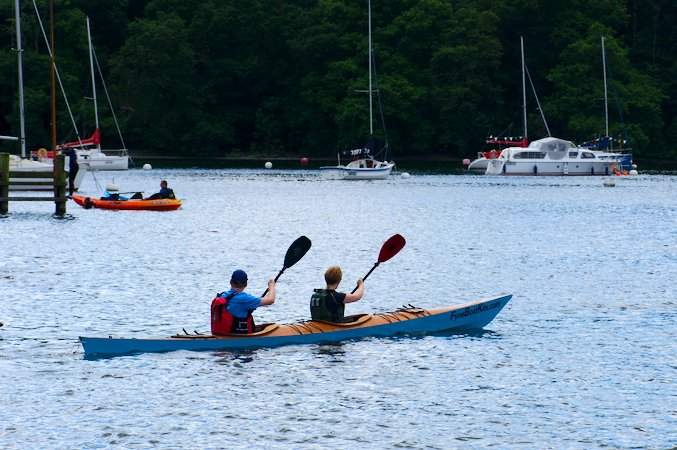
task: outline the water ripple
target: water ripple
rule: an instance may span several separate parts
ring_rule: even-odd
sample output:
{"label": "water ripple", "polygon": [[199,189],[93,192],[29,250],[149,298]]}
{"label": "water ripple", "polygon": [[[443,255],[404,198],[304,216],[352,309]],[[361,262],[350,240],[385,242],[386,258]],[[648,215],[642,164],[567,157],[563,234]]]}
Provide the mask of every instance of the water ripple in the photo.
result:
{"label": "water ripple", "polygon": [[[645,176],[619,181],[614,189],[604,188],[599,178],[505,178],[423,175],[362,184],[323,180],[316,171],[213,170],[140,170],[115,175],[115,182],[127,189],[151,189],[164,177],[187,202],[175,213],[118,212],[79,209],[69,204],[72,220],[55,220],[45,204],[12,204],[10,217],[0,220],[0,374],[0,440],[2,448],[424,448],[668,448],[677,442],[677,336],[674,281],[677,276],[677,176]],[[364,300],[347,308],[352,312],[389,310],[406,303],[432,308],[506,291],[515,298],[485,331],[414,338],[368,339],[334,345],[311,345],[241,352],[179,352],[84,360],[77,335],[166,336],[185,328],[207,331],[210,298],[226,287],[229,273],[237,266],[248,270],[252,292],[259,292],[280,267],[287,246],[302,233],[314,242],[310,252],[281,278],[275,306],[256,313],[259,322],[307,318],[310,289],[321,285],[324,268],[335,263],[343,267],[346,290],[371,267],[383,240],[397,231],[408,239],[404,251],[370,275]],[[84,189],[95,188],[90,178]]]}

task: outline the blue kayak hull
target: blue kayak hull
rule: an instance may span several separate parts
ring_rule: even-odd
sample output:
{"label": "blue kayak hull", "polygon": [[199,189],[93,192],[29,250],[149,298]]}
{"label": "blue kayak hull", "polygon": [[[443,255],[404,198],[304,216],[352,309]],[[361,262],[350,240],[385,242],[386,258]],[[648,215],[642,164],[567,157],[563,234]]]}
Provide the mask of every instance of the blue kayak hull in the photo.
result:
{"label": "blue kayak hull", "polygon": [[492,298],[451,307],[427,311],[418,308],[398,310],[392,313],[373,314],[366,315],[362,323],[354,326],[344,324],[336,327],[331,324],[311,321],[284,325],[270,324],[276,327],[269,333],[265,334],[218,336],[181,336],[154,339],[79,337],[86,356],[110,356],[149,352],[164,352],[180,350],[200,351],[209,350],[232,350],[304,344],[317,344],[332,343],[368,337],[385,337],[401,335],[420,335],[444,332],[480,329],[492,321],[511,299],[513,295],[501,295]]}

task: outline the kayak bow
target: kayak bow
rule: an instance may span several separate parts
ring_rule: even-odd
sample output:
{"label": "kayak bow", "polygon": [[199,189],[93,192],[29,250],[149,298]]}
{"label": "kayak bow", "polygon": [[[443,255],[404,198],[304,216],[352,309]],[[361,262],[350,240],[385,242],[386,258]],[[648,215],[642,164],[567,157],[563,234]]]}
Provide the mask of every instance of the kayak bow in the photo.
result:
{"label": "kayak bow", "polygon": [[148,339],[80,337],[85,356],[110,356],[148,352],[165,352],[179,350],[231,350],[270,347],[298,344],[321,344],[368,337],[386,337],[398,335],[422,335],[450,331],[463,331],[483,328],[492,320],[511,299],[512,295],[504,294],[491,298],[449,307],[430,310],[413,307],[405,307],[393,312],[383,313],[363,314],[351,317],[353,321],[345,323],[333,323],[321,321],[309,321],[287,324],[266,324],[253,334],[217,336],[207,335],[177,335],[167,338]]}

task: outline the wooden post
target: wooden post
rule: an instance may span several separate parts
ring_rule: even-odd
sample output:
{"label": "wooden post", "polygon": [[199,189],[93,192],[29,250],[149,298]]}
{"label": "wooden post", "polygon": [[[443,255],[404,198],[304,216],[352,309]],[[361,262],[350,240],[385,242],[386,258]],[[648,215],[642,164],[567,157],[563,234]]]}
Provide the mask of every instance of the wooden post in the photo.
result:
{"label": "wooden post", "polygon": [[8,205],[9,177],[9,153],[0,153],[0,198],[3,200],[0,200],[0,215],[6,215],[8,212]]}
{"label": "wooden post", "polygon": [[65,156],[61,154],[56,156],[53,163],[54,171],[54,186],[55,208],[55,215],[62,217],[66,214],[66,191],[67,181],[65,167]]}

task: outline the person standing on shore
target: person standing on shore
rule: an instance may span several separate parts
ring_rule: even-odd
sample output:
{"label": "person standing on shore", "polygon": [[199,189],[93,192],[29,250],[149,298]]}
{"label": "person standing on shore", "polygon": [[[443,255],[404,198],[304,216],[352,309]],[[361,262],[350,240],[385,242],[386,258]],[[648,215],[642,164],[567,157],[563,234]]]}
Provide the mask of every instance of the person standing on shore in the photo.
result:
{"label": "person standing on shore", "polygon": [[77,161],[77,153],[74,149],[70,148],[66,148],[60,152],[64,155],[68,157],[68,168],[69,166],[68,175],[69,190],[69,194],[71,197],[76,190],[75,185],[75,179],[77,174],[79,170],[79,165]]}

